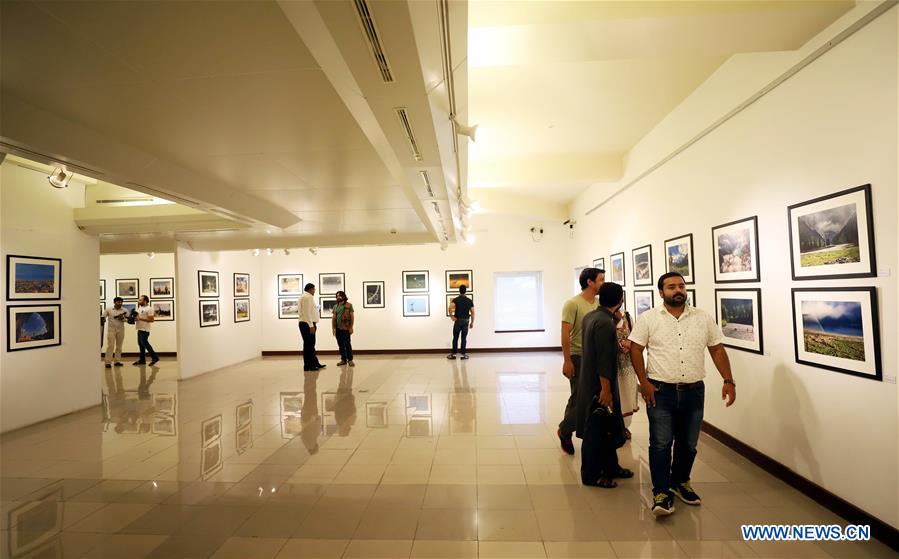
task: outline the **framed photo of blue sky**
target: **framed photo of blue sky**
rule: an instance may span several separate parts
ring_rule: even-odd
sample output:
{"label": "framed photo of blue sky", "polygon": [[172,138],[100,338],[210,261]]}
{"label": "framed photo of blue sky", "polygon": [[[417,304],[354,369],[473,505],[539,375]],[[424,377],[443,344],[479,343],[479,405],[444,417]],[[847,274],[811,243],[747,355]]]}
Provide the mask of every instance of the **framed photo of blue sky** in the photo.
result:
{"label": "framed photo of blue sky", "polygon": [[683,276],[685,284],[690,285],[695,283],[694,272],[693,243],[693,235],[691,233],[664,241],[664,252],[666,273],[673,272],[679,273]]}
{"label": "framed photo of blue sky", "polygon": [[841,279],[871,277],[876,276],[876,263],[873,222],[871,184],[857,187],[789,206],[788,213],[792,280],[825,279]]}
{"label": "framed photo of blue sky", "polygon": [[792,301],[795,359],[797,363],[870,379],[882,382],[882,371],[877,293],[875,287],[847,287],[843,288],[792,288]]}
{"label": "framed photo of blue sky", "polygon": [[7,255],[7,300],[13,301],[36,300],[61,300],[61,259],[15,255]]}
{"label": "framed photo of blue sky", "polygon": [[611,269],[607,271],[606,281],[617,283],[622,286],[626,285],[625,263],[624,254],[625,253],[621,252],[610,255],[610,261]]}
{"label": "framed photo of blue sky", "polygon": [[34,305],[30,306],[18,305],[7,305],[7,351],[9,352],[61,345],[61,305],[56,303],[51,305]]}

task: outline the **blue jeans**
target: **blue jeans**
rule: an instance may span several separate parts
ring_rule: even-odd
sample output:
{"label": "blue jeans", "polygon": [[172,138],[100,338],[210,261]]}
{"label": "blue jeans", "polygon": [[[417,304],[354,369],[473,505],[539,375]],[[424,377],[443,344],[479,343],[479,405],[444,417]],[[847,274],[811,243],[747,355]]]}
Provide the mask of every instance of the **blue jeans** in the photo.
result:
{"label": "blue jeans", "polygon": [[150,332],[138,330],[137,333],[137,337],[139,349],[139,362],[144,362],[145,360],[146,353],[149,353],[152,361],[158,360],[157,355],[149,341]]}
{"label": "blue jeans", "polygon": [[696,448],[700,432],[704,408],[704,384],[688,390],[677,390],[675,385],[649,380],[656,388],[655,396],[656,406],[647,408],[650,434],[649,461],[654,494],[668,492],[671,487],[688,481],[697,452]]}
{"label": "blue jeans", "polygon": [[341,329],[337,328],[335,334],[335,335],[340,355],[342,361],[353,361],[353,352],[351,342],[351,335],[349,330]]}

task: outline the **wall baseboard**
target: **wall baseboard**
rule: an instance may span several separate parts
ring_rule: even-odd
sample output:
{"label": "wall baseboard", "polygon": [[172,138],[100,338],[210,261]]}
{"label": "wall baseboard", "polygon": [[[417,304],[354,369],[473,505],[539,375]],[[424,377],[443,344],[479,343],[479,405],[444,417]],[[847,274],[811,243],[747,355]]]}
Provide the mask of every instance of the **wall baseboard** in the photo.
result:
{"label": "wall baseboard", "polygon": [[[168,357],[177,358],[177,352],[170,352],[158,351],[156,356],[170,358]],[[123,352],[122,354],[122,358],[139,357],[139,352]],[[100,355],[101,359],[105,358],[105,352],[101,352]]]}
{"label": "wall baseboard", "polygon": [[851,523],[861,525],[871,525],[871,536],[893,549],[899,551],[899,529],[877,518],[797,473],[793,470],[709,423],[703,420],[702,431],[744,457],[770,474],[779,479]]}
{"label": "wall baseboard", "polygon": [[[435,348],[419,349],[367,349],[353,350],[354,355],[373,355],[406,354],[420,355],[429,354],[446,354],[451,350],[448,348]],[[554,347],[535,347],[503,348],[468,348],[467,353],[509,353],[532,352],[561,352],[561,346]],[[287,356],[301,356],[302,352],[298,350],[292,350],[290,351],[262,351],[262,357]],[[315,352],[319,355],[339,355],[338,350],[322,350]]]}

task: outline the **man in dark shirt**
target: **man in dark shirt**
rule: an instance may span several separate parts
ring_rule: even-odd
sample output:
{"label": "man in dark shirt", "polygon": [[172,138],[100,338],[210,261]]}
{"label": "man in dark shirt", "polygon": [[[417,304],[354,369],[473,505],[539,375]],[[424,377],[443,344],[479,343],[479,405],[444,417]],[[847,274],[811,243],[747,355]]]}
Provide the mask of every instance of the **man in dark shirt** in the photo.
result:
{"label": "man in dark shirt", "polygon": [[449,309],[450,318],[453,322],[453,332],[452,353],[446,357],[449,359],[455,359],[458,347],[458,342],[461,334],[461,360],[469,359],[466,350],[467,335],[469,329],[473,329],[475,316],[474,305],[473,301],[469,298],[465,296],[467,289],[465,285],[459,287],[460,295],[452,300]]}
{"label": "man in dark shirt", "polygon": [[619,466],[616,445],[606,437],[600,437],[593,433],[585,438],[586,422],[597,405],[611,409],[613,414],[620,417],[622,413],[619,394],[617,369],[619,346],[617,337],[615,313],[623,303],[623,289],[619,284],[607,282],[599,290],[599,307],[584,316],[581,370],[577,392],[576,423],[576,435],[582,439],[582,482],[587,485],[612,488],[618,485],[613,479],[633,477],[633,472]]}

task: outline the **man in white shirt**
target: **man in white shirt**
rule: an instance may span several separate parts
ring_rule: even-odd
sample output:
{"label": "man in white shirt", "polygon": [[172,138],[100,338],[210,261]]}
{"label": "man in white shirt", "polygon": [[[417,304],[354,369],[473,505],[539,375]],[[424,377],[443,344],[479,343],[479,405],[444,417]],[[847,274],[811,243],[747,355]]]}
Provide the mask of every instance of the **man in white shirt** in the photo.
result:
{"label": "man in white shirt", "polygon": [[105,310],[104,315],[106,319],[107,333],[105,361],[105,368],[112,368],[114,358],[114,366],[121,367],[122,349],[125,331],[125,321],[127,312],[123,307],[123,298],[119,297],[115,297],[113,301],[114,306]]}
{"label": "man in white shirt", "polygon": [[137,337],[140,354],[138,361],[134,362],[133,365],[141,365],[146,364],[145,357],[146,353],[150,354],[151,359],[150,366],[155,365],[159,360],[155,351],[149,342],[149,338],[151,326],[155,319],[154,311],[147,296],[142,294],[138,300],[137,315],[135,318],[135,325],[137,332]]}
{"label": "man in white shirt", "polygon": [[315,371],[326,367],[318,361],[315,351],[316,331],[317,329],[316,324],[319,317],[314,298],[315,288],[314,284],[308,283],[304,289],[304,293],[301,297],[299,303],[299,327],[303,343],[304,372]]}
{"label": "man in white shirt", "polygon": [[[736,399],[735,387],[728,357],[723,345],[723,335],[720,328],[709,314],[686,303],[687,294],[683,277],[676,273],[666,273],[658,281],[658,288],[665,305],[646,311],[640,316],[629,338],[631,342],[630,357],[640,381],[640,389],[646,402],[650,428],[649,459],[654,498],[652,512],[656,517],[674,513],[673,495],[690,505],[700,505],[701,500],[689,483],[703,416],[705,387],[704,352],[707,348],[717,369],[723,378],[722,398],[729,407]],[[643,348],[648,349],[648,370],[644,363]]]}

